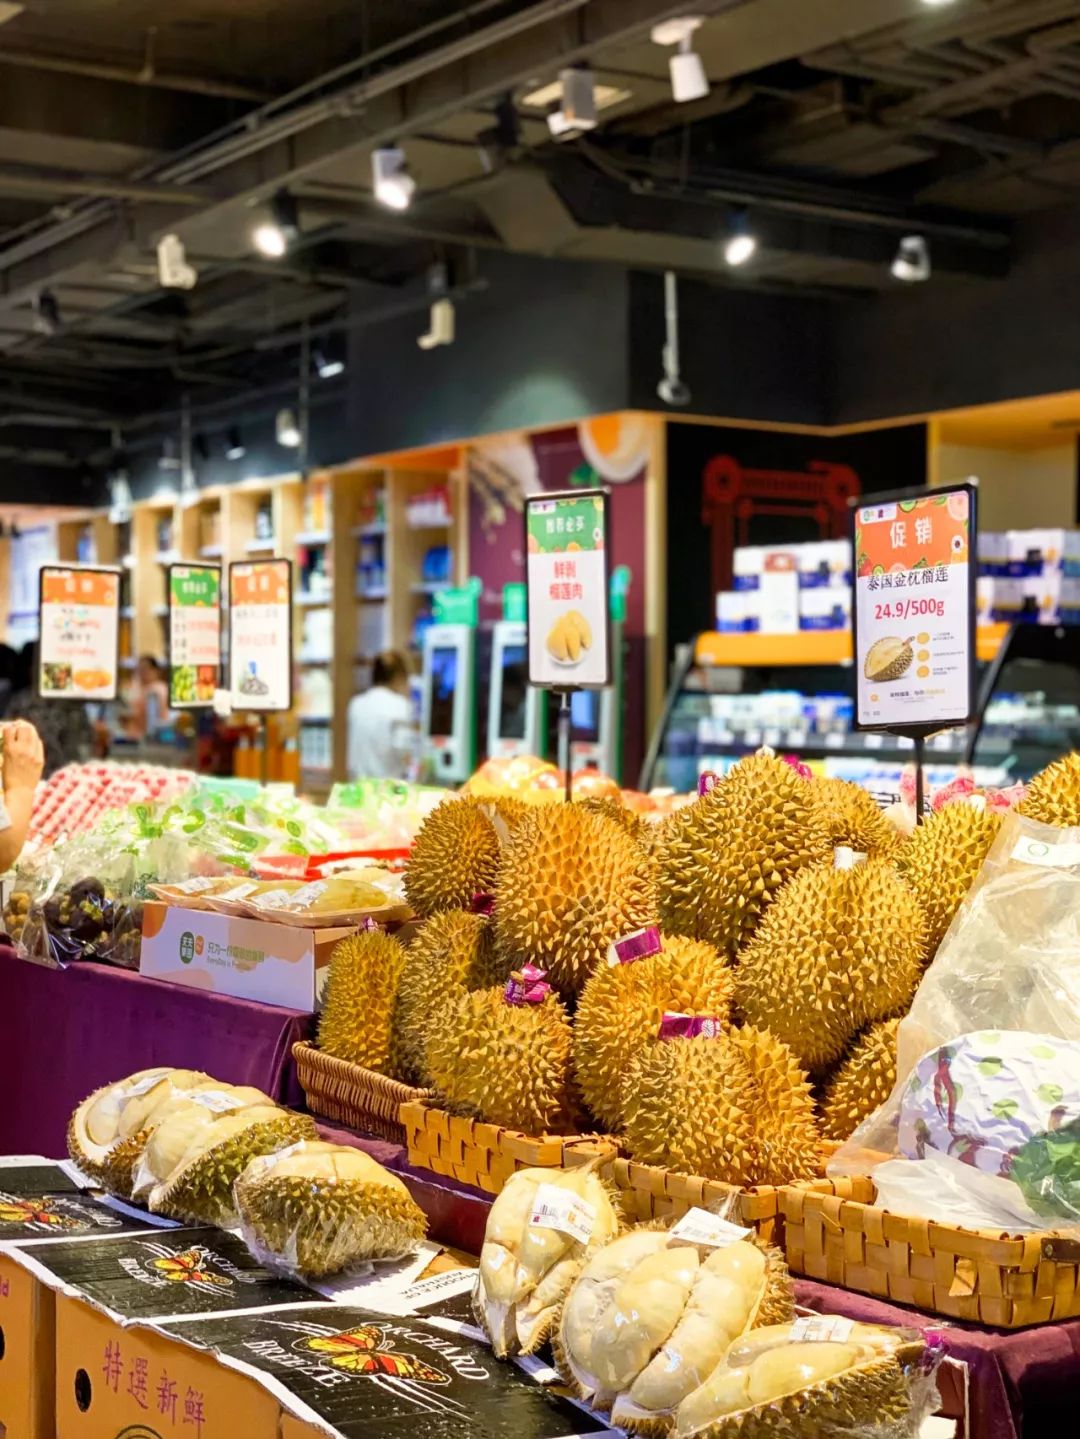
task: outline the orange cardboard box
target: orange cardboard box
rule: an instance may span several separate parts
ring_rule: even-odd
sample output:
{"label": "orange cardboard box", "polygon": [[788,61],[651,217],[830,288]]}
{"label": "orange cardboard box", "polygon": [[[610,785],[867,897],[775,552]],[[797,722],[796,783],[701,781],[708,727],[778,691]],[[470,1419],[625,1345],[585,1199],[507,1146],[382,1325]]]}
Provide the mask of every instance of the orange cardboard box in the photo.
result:
{"label": "orange cardboard box", "polygon": [[55,1439],[54,1413],[55,1295],[7,1254],[0,1254],[0,1434],[16,1439]]}

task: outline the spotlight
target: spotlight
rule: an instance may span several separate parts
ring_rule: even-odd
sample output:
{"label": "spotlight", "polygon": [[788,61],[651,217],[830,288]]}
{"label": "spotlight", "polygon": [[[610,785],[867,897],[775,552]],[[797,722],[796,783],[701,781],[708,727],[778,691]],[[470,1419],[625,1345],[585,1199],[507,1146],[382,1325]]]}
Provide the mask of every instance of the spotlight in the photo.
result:
{"label": "spotlight", "polygon": [[560,72],[561,101],[559,109],[548,114],[547,121],[552,136],[557,139],[570,138],[595,128],[597,124],[597,108],[595,83],[592,71],[586,68],[568,68]]}
{"label": "spotlight", "polygon": [[239,427],[233,426],[227,431],[225,455],[229,461],[238,461],[246,457],[246,448],[243,442]]}
{"label": "spotlight", "polygon": [[930,280],[932,267],[928,241],[921,235],[913,235],[902,238],[890,268],[893,278],[904,283],[920,283]]}
{"label": "spotlight", "polygon": [[402,212],[410,207],[416,188],[416,181],[408,172],[406,156],[399,147],[381,147],[372,152],[372,182],[375,200],[390,209]]}
{"label": "spotlight", "polygon": [[285,448],[300,448],[302,436],[295,412],[290,408],[283,408],[277,412],[275,428],[277,443]]}
{"label": "spotlight", "polygon": [[282,258],[299,235],[299,215],[297,203],[294,197],[284,190],[279,190],[270,201],[268,217],[253,230],[253,240],[260,252],[269,258]]}
{"label": "spotlight", "polygon": [[315,350],[313,357],[314,366],[318,377],[322,380],[328,380],[339,376],[345,372],[346,366],[344,361],[339,358],[331,356],[320,350]]}
{"label": "spotlight", "polygon": [[157,246],[158,277],[160,286],[165,289],[190,290],[194,288],[198,279],[197,270],[187,262],[185,246],[179,236],[173,232],[162,237]]}
{"label": "spotlight", "polygon": [[954,0],[923,0],[923,4],[932,8],[942,8],[950,4],[954,3]]}
{"label": "spotlight", "polygon": [[44,336],[54,336],[61,327],[61,317],[57,299],[51,290],[43,289],[38,293],[33,302],[34,319],[33,327],[36,332]]}
{"label": "spotlight", "polygon": [[447,298],[441,298],[433,301],[431,305],[429,331],[417,339],[418,346],[425,351],[441,346],[453,345],[456,329],[456,317],[453,302]]}
{"label": "spotlight", "polygon": [[738,211],[732,215],[723,249],[724,259],[729,266],[735,268],[740,267],[750,261],[758,250],[758,240],[750,228],[748,216],[745,211]]}
{"label": "spotlight", "polygon": [[704,99],[710,93],[710,86],[701,57],[693,50],[693,35],[704,24],[701,16],[674,17],[655,26],[651,32],[652,42],[665,47],[677,46],[677,50],[671,57],[669,64],[673,96],[678,104]]}

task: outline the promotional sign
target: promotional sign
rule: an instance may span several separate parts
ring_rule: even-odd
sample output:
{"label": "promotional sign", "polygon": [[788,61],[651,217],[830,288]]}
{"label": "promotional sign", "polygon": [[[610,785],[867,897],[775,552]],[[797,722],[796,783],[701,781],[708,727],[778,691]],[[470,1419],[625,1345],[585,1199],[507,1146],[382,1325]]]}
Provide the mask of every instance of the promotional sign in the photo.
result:
{"label": "promotional sign", "polygon": [[856,720],[857,728],[928,732],[968,721],[974,709],[976,496],[973,484],[961,484],[946,488],[887,496],[854,506]]}
{"label": "promotional sign", "polygon": [[174,709],[192,709],[211,706],[220,681],[221,651],[221,568],[213,565],[171,565],[168,572],[169,618],[169,706]]}
{"label": "promotional sign", "polygon": [[231,563],[229,572],[231,705],[235,711],[288,711],[292,706],[292,566],[286,559]]}
{"label": "promotional sign", "polygon": [[118,690],[120,572],[108,568],[44,566],[40,571],[38,692],[42,698],[69,700],[115,700]]}
{"label": "promotional sign", "polygon": [[582,490],[528,497],[525,506],[529,684],[556,689],[600,688],[610,683],[608,554],[608,495],[602,490]]}

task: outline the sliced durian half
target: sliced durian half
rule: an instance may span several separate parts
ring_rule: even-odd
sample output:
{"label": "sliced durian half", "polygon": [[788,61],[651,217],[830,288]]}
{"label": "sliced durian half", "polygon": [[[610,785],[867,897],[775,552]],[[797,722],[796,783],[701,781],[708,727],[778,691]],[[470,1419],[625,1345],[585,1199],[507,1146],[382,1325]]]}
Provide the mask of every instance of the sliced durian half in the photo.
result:
{"label": "sliced durian half", "polygon": [[167,1179],[187,1151],[197,1139],[225,1114],[236,1113],[257,1106],[276,1108],[271,1098],[263,1092],[249,1086],[232,1086],[210,1081],[173,1094],[159,1104],[152,1114],[152,1127],[143,1134],[131,1181],[131,1196],[141,1200],[158,1184]]}
{"label": "sliced durian half", "polygon": [[67,1147],[70,1158],[91,1178],[101,1179],[103,1165],[109,1152],[121,1137],[121,1119],[124,1109],[134,1098],[155,1088],[161,1080],[174,1071],[160,1066],[138,1072],[94,1091],[74,1111],[67,1130]]}

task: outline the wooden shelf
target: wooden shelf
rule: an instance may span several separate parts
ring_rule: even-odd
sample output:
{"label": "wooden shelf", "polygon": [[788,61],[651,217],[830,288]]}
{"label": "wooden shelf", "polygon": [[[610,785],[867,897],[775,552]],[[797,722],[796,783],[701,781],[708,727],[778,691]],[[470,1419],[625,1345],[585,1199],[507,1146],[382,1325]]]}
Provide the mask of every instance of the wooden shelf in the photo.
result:
{"label": "wooden shelf", "polygon": [[350,534],[353,538],[365,539],[382,538],[387,534],[387,525],[383,523],[352,527]]}
{"label": "wooden shelf", "polygon": [[[851,665],[853,657],[851,631],[803,631],[793,634],[729,633],[710,632],[698,636],[694,658],[699,665],[717,667],[772,667],[822,665]],[[980,661],[988,662],[994,659],[1009,630],[1007,623],[979,626],[977,633],[977,654]]]}
{"label": "wooden shelf", "polygon": [[251,539],[245,542],[243,548],[246,555],[271,553],[276,549],[277,541],[274,537],[267,539]]}
{"label": "wooden shelf", "polygon": [[316,532],[300,532],[295,537],[295,543],[297,547],[316,547],[328,545],[332,542],[332,534],[328,531],[320,531]]}

